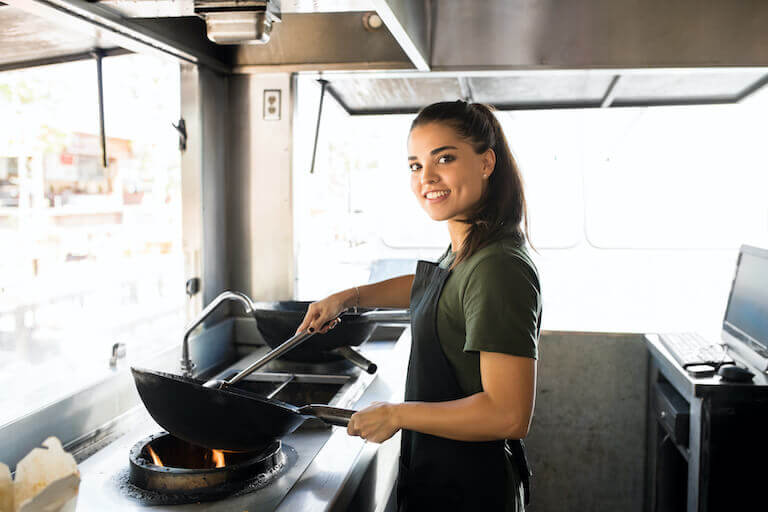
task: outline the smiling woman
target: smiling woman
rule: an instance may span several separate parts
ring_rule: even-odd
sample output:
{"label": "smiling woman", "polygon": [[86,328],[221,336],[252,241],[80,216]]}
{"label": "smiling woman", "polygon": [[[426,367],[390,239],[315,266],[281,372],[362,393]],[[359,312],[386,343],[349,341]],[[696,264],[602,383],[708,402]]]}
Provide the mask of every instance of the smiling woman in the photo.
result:
{"label": "smiling woman", "polygon": [[527,239],[527,215],[521,174],[508,146],[501,125],[487,106],[458,101],[438,103],[424,108],[413,122],[409,139],[409,164],[411,171],[411,188],[425,210],[433,220],[441,221],[456,218],[457,222],[465,224],[465,230],[455,224],[451,230],[452,246],[459,249],[454,265],[462,261],[481,246],[513,226],[516,232],[522,221]]}
{"label": "smiling woman", "polygon": [[323,324],[350,306],[410,306],[412,340],[404,403],[377,403],[351,416],[347,432],[373,442],[384,442],[402,429],[398,496],[399,510],[522,510],[527,501],[529,472],[521,439],[527,435],[534,409],[537,345],[541,324],[541,303],[538,273],[525,247],[525,201],[520,176],[499,123],[488,106],[457,101],[434,104],[422,110],[412,124],[408,141],[411,189],[420,206],[433,221],[445,221],[452,243],[437,262],[419,260],[415,273],[342,291],[310,305],[299,330],[311,328],[324,332]]}

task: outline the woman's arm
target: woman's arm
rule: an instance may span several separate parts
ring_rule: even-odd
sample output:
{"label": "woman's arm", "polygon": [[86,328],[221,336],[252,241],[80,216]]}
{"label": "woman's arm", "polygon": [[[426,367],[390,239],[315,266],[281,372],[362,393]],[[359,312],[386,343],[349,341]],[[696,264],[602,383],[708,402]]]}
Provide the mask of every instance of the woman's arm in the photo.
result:
{"label": "woman's arm", "polygon": [[[359,306],[364,307],[377,307],[408,308],[410,304],[410,294],[414,278],[414,274],[400,276],[379,282],[358,286],[360,298]],[[350,306],[354,306],[354,301],[357,299],[355,290],[353,288],[349,290],[353,294],[351,298],[352,302]]]}
{"label": "woman's arm", "polygon": [[534,408],[536,373],[536,359],[491,352],[480,352],[480,365],[483,391],[461,399],[442,402],[407,402],[399,404],[377,403],[353,415],[348,426],[348,434],[357,435],[374,442],[383,442],[402,428],[461,441],[481,441],[524,438],[528,432]]}
{"label": "woman's arm", "polygon": [[334,319],[345,310],[356,305],[363,307],[383,307],[408,308],[410,301],[410,293],[414,275],[409,274],[370,284],[358,286],[358,290],[352,288],[340,291],[310,305],[302,322],[298,327],[296,333],[308,329],[312,332],[324,333],[335,326],[333,322],[328,326],[321,328],[325,323]]}

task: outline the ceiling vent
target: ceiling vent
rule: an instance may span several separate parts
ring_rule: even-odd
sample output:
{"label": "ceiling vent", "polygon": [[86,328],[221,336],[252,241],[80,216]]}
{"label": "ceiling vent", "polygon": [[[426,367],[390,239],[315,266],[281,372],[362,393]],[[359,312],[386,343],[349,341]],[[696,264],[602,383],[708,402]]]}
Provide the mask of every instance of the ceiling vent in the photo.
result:
{"label": "ceiling vent", "polygon": [[266,44],[269,40],[273,24],[281,21],[281,15],[280,0],[194,0],[194,12],[205,20],[206,24],[207,37],[216,44]]}

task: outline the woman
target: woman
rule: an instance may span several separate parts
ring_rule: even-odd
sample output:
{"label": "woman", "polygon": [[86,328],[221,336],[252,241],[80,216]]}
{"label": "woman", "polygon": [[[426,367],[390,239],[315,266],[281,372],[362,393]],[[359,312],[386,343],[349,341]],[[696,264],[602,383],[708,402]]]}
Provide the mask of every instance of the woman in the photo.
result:
{"label": "woman", "polygon": [[375,403],[351,416],[348,433],[380,444],[402,429],[398,498],[399,510],[523,510],[527,495],[529,473],[521,441],[528,433],[534,406],[537,348],[541,316],[540,288],[537,271],[526,250],[527,216],[521,177],[499,123],[488,106],[460,101],[435,103],[421,110],[412,124],[407,143],[412,192],[427,214],[435,221],[446,221],[452,243],[436,263],[419,260],[415,274],[348,289],[311,304],[297,332],[305,329],[322,334],[339,323],[336,317],[348,307],[410,307],[412,341],[404,403]]}

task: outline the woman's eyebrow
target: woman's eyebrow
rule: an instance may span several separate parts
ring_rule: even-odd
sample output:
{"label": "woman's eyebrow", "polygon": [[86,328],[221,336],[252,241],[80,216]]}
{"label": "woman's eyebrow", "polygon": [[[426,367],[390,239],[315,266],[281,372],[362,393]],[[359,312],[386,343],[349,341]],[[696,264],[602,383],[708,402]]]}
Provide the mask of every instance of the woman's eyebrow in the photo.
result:
{"label": "woman's eyebrow", "polygon": [[[444,150],[449,149],[458,149],[458,148],[454,146],[446,145],[447,146],[443,146],[433,149],[429,154],[434,155]],[[408,160],[415,160],[418,158],[415,156],[410,156],[409,155]]]}

